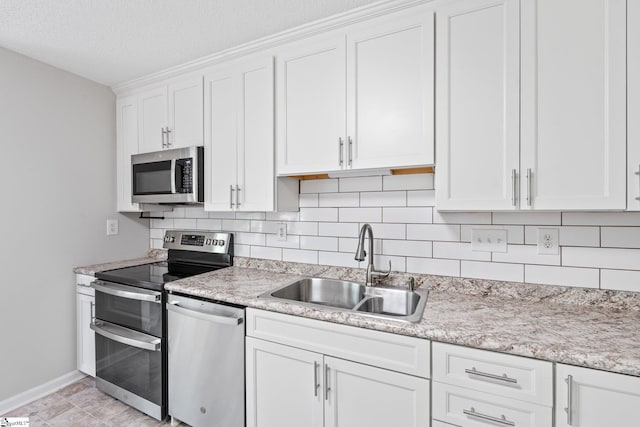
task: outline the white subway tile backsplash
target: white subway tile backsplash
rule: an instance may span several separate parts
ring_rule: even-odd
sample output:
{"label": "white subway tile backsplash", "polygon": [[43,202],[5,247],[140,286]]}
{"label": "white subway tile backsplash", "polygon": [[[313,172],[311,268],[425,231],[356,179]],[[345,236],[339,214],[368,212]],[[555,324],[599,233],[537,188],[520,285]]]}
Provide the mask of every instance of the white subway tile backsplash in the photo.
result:
{"label": "white subway tile backsplash", "polygon": [[431,223],[433,214],[432,208],[426,207],[401,207],[399,208],[385,207],[382,212],[383,216],[383,222],[388,223],[403,223],[407,224],[412,223],[418,224]]}
{"label": "white subway tile backsplash", "polygon": [[283,249],[282,254],[282,259],[283,261],[303,263],[314,264],[318,264],[318,252],[310,250],[288,249]]}
{"label": "white subway tile backsplash", "polygon": [[640,248],[640,227],[601,227],[601,246],[604,247],[627,248]]}
{"label": "white subway tile backsplash", "polygon": [[530,264],[553,265],[560,265],[560,255],[538,254],[537,246],[527,245],[507,245],[507,253],[493,252],[492,255],[492,261],[495,262],[515,263]]}
{"label": "white subway tile backsplash", "polygon": [[250,223],[250,231],[258,233],[271,233],[275,234],[277,231],[277,226],[278,222],[273,221],[269,221],[251,220]]}
{"label": "white subway tile backsplash", "polygon": [[318,254],[318,263],[324,265],[339,266],[357,268],[359,267],[359,263],[355,260],[353,254],[349,253],[331,252],[327,252],[320,251]]}
{"label": "white subway tile backsplash", "polygon": [[431,207],[435,206],[435,190],[417,190],[415,191],[407,191],[407,206],[426,206]]}
{"label": "white subway tile backsplash", "polygon": [[175,218],[174,221],[174,227],[178,229],[191,230],[196,229],[197,227],[197,221],[196,219],[184,218]]}
{"label": "white subway tile backsplash", "polygon": [[322,236],[345,237],[357,237],[359,231],[357,223],[319,223],[318,228],[318,235]]}
{"label": "white subway tile backsplash", "polygon": [[599,270],[590,268],[561,267],[557,266],[525,265],[525,282],[539,284],[585,287],[592,288],[598,288],[599,284]]}
{"label": "white subway tile backsplash", "polygon": [[[381,255],[374,255],[374,265],[377,270],[386,272],[390,270],[393,272],[406,272],[406,258],[404,257],[391,256]],[[366,265],[365,262],[368,262],[368,258],[361,264]]]}
{"label": "white subway tile backsplash", "polygon": [[266,246],[266,235],[261,233],[236,232],[234,235],[235,240],[235,244],[245,245],[249,245]]}
{"label": "white subway tile backsplash", "polygon": [[282,260],[282,249],[280,248],[271,247],[255,246],[250,246],[250,257],[254,258],[258,258],[276,260]]}
{"label": "white subway tile backsplash", "polygon": [[[600,246],[600,229],[596,227],[570,226],[562,226],[560,227],[551,227],[559,229],[559,242],[560,246],[573,246],[596,247]],[[535,245],[537,244],[537,230],[541,227],[531,226],[525,226],[525,243]]]}
{"label": "white subway tile backsplash", "polygon": [[163,247],[163,240],[159,239],[151,239],[150,241],[150,245],[151,249],[162,249]]}
{"label": "white subway tile backsplash", "polygon": [[471,235],[473,229],[495,229],[499,230],[506,229],[507,231],[507,242],[511,244],[525,244],[525,235],[524,226],[498,225],[494,226],[490,225],[461,225],[461,236],[460,240],[463,242],[471,242]]}
{"label": "white subway tile backsplash", "polygon": [[357,223],[364,222],[382,222],[382,208],[378,207],[373,208],[339,208],[339,222],[353,222]]}
{"label": "white subway tile backsplash", "polygon": [[300,208],[305,207],[318,207],[319,205],[319,195],[316,193],[313,193],[309,194],[300,194],[299,197],[299,206]]}
{"label": "white subway tile backsplash", "polygon": [[433,174],[408,174],[404,175],[395,175],[383,176],[383,191],[404,190],[420,190],[433,189],[434,187]]}
{"label": "white subway tile backsplash", "polygon": [[338,208],[300,208],[300,221],[317,221],[338,222]]}
{"label": "white subway tile backsplash", "polygon": [[163,229],[155,228],[150,228],[150,238],[153,239],[162,239],[164,236],[164,231]]}
{"label": "white subway tile backsplash", "polygon": [[561,249],[562,255],[562,265],[566,266],[589,267],[611,269],[619,269],[636,270],[640,264],[640,249],[599,248],[564,247]]}
{"label": "white subway tile backsplash", "polygon": [[365,192],[360,195],[360,206],[365,207],[401,206],[406,206],[407,198],[406,191],[387,191],[383,192]]}
{"label": "white subway tile backsplash", "polygon": [[471,250],[471,243],[455,242],[433,242],[433,258],[455,259],[464,260],[491,261],[491,252],[475,252]]}
{"label": "white subway tile backsplash", "polygon": [[604,289],[618,290],[636,292],[640,292],[640,271],[618,270],[601,270],[601,288]]}
{"label": "white subway tile backsplash", "polygon": [[339,192],[357,192],[378,191],[382,191],[382,176],[373,176],[369,177],[340,178],[339,179]]}
{"label": "white subway tile backsplash", "polygon": [[406,273],[414,273],[438,275],[445,276],[451,276],[460,277],[460,261],[458,260],[430,259],[432,258],[419,258],[407,257],[406,262]]}
{"label": "white subway tile backsplash", "polygon": [[288,234],[303,235],[313,236],[318,234],[318,222],[287,222],[287,230]]}
{"label": "white subway tile backsplash", "polygon": [[460,225],[448,224],[407,224],[407,238],[413,240],[447,241],[460,241]]}
{"label": "white subway tile backsplash", "polygon": [[209,212],[205,211],[204,210],[202,206],[198,206],[192,207],[193,206],[189,206],[187,207],[183,207],[183,213],[184,213],[183,217],[186,218],[194,218],[198,219],[203,218],[209,218]]}
{"label": "white subway tile backsplash", "polygon": [[360,202],[360,193],[354,192],[356,193],[327,193],[319,194],[319,198],[318,207],[358,207]]}
{"label": "white subway tile backsplash", "polygon": [[174,228],[174,219],[172,218],[166,218],[164,219],[150,219],[150,228],[170,229]]}
{"label": "white subway tile backsplash", "polygon": [[[166,218],[185,218],[185,208],[183,207],[172,207],[174,208],[170,211],[162,212],[162,215]],[[194,212],[192,211],[191,210],[189,218],[196,218],[196,216],[193,216]],[[203,211],[202,207],[199,207],[199,211]],[[208,217],[208,214],[207,216],[204,217]]]}
{"label": "white subway tile backsplash", "polygon": [[263,212],[236,212],[236,219],[260,220],[264,220],[266,218],[266,214]]}
{"label": "white subway tile backsplash", "polygon": [[562,221],[563,225],[582,225],[605,226],[640,226],[640,212],[604,212],[600,213],[592,212],[564,212],[562,215]]}
{"label": "white subway tile backsplash", "polygon": [[266,245],[272,247],[292,248],[296,249],[300,247],[300,243],[299,242],[300,236],[294,235],[288,235],[286,239],[282,241],[278,239],[277,235],[273,234],[267,234],[266,237]]}
{"label": "white subway tile backsplash", "polygon": [[300,236],[299,242],[300,244],[300,249],[314,250],[329,251],[338,251],[338,238],[334,237],[327,237],[305,236]]}
{"label": "white subway tile backsplash", "polygon": [[515,225],[519,224],[526,225],[561,225],[561,212],[493,212],[493,224],[511,224]]}
{"label": "white subway tile backsplash", "polygon": [[[374,223],[370,223],[375,238],[386,239],[406,239],[406,224],[392,224]],[[364,223],[360,223],[360,227],[362,227]]]}
{"label": "white subway tile backsplash", "polygon": [[[338,252],[344,252],[351,253],[355,256],[356,251],[358,243],[358,238],[354,238],[341,237],[339,240],[339,247]],[[382,249],[383,243],[381,239],[374,238],[374,254],[379,254],[383,252]],[[365,239],[365,249],[368,253],[368,239]]]}
{"label": "white subway tile backsplash", "polygon": [[319,193],[338,192],[339,183],[337,179],[320,179],[316,180],[301,180],[300,185],[300,194],[309,193]]}
{"label": "white subway tile backsplash", "polygon": [[267,212],[265,219],[269,221],[299,221],[300,212]]}
{"label": "white subway tile backsplash", "polygon": [[218,231],[222,230],[222,219],[196,219],[196,228],[199,230],[203,230]]}
{"label": "white subway tile backsplash", "polygon": [[208,212],[208,217],[214,219],[235,219],[235,212]]}
{"label": "white subway tile backsplash", "polygon": [[382,253],[386,255],[406,256],[413,257],[432,257],[432,242],[422,241],[400,240],[391,240],[385,239],[382,243]]}
{"label": "white subway tile backsplash", "polygon": [[436,207],[433,212],[433,223],[452,224],[491,224],[491,213],[487,212],[439,212]]}
{"label": "white subway tile backsplash", "polygon": [[495,280],[519,282],[524,282],[524,265],[520,264],[514,264],[487,262],[471,261],[461,261],[461,276],[467,278],[473,278],[489,280]]}
{"label": "white subway tile backsplash", "polygon": [[234,256],[250,257],[251,255],[250,246],[248,245],[235,244],[234,247]]}
{"label": "white subway tile backsplash", "polygon": [[251,232],[251,224],[250,220],[240,220],[222,219],[222,229],[225,231],[230,231]]}

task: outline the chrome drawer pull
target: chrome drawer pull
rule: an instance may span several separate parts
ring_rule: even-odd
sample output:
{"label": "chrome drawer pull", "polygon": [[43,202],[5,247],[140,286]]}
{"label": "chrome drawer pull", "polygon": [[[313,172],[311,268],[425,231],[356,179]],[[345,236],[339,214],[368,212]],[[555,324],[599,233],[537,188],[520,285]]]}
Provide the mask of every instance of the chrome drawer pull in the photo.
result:
{"label": "chrome drawer pull", "polygon": [[314,361],[314,397],[317,397],[318,395],[318,389],[320,386],[319,382],[318,381],[318,370],[319,366],[318,362]]}
{"label": "chrome drawer pull", "polygon": [[516,425],[514,421],[507,420],[504,414],[499,418],[477,412],[475,410],[472,406],[470,410],[463,410],[464,414],[469,416],[488,421],[498,424],[514,427]]}
{"label": "chrome drawer pull", "polygon": [[508,377],[507,374],[503,374],[502,376],[483,372],[477,371],[475,367],[470,368],[472,369],[465,369],[465,373],[482,377],[488,378],[505,382],[512,384],[518,384],[518,379]]}
{"label": "chrome drawer pull", "polygon": [[572,427],[572,409],[573,379],[572,375],[568,375],[566,379],[565,378],[565,382],[567,385],[567,407],[564,409],[567,415],[567,424]]}

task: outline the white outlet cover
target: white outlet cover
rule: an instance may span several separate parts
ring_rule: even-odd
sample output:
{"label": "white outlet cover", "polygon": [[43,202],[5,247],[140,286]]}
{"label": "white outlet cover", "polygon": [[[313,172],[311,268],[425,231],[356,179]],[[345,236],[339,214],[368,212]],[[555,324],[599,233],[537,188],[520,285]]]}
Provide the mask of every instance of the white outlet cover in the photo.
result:
{"label": "white outlet cover", "polygon": [[472,251],[481,252],[494,252],[507,253],[507,229],[471,229],[471,245]]}
{"label": "white outlet cover", "polygon": [[119,227],[118,220],[116,219],[107,219],[106,224],[106,232],[107,236],[116,235],[118,235],[119,231]]}
{"label": "white outlet cover", "polygon": [[545,255],[559,255],[559,230],[556,228],[537,228],[537,244],[538,254]]}
{"label": "white outlet cover", "polygon": [[277,240],[280,241],[286,241],[287,239],[287,224],[285,223],[278,223],[277,232]]}

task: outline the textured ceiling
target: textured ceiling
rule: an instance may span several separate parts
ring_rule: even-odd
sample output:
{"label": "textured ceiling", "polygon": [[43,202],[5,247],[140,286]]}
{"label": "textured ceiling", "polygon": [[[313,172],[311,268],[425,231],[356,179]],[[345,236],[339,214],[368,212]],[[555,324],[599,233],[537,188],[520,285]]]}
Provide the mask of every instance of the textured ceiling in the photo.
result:
{"label": "textured ceiling", "polygon": [[372,0],[0,0],[0,46],[17,52],[106,85],[113,85],[217,52],[274,33],[376,1]]}

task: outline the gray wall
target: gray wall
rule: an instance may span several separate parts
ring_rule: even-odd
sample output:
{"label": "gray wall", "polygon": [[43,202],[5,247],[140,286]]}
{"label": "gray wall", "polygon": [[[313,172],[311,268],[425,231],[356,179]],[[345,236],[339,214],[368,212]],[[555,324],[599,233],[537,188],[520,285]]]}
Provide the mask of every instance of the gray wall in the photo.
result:
{"label": "gray wall", "polygon": [[[147,252],[149,233],[147,221],[115,213],[115,97],[109,88],[4,49],[0,48],[0,183],[2,190],[0,217],[0,342],[3,347],[0,358],[0,401],[74,370],[76,363],[75,338],[75,305],[74,266],[141,256]],[[119,219],[120,231],[119,236],[106,236],[106,218]]]}

